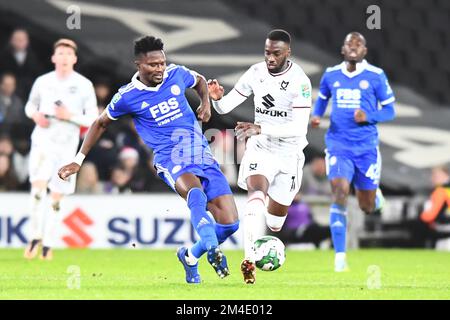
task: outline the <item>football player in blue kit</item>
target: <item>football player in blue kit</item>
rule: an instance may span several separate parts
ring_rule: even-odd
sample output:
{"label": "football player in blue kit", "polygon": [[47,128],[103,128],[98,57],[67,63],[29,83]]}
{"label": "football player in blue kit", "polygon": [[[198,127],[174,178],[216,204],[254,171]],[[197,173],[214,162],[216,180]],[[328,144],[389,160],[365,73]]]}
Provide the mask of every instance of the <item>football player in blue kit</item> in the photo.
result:
{"label": "football player in blue kit", "polygon": [[395,98],[384,71],[368,63],[364,58],[367,53],[365,38],[359,33],[353,32],[346,36],[341,50],[344,60],[341,64],[326,69],[320,83],[320,88],[311,119],[312,128],[319,126],[321,118],[325,112],[329,99],[333,100],[330,121],[330,126],[325,137],[326,151],[327,174],[332,186],[333,198],[330,210],[330,226],[335,253],[335,271],[339,272],[348,270],[346,255],[347,198],[350,192],[350,185],[354,186],[360,208],[367,214],[380,209],[384,201],[382,194],[378,187],[381,173],[381,158],[378,147],[379,142],[376,123],[393,120],[395,116],[394,105]]}
{"label": "football player in blue kit", "polygon": [[[213,157],[207,141],[202,132],[196,118],[206,123],[211,115],[207,85],[203,76],[182,66],[171,64],[167,66],[162,39],[146,36],[136,41],[134,47],[137,70],[130,83],[120,88],[107,107],[90,128],[79,152],[72,163],[61,168],[58,173],[61,179],[65,179],[78,172],[84,158],[111,122],[124,115],[131,115],[138,133],[143,140],[154,152],[154,164],[160,177],[176,192],[185,199],[190,210],[191,223],[201,239],[190,248],[182,247],[177,251],[177,255],[185,270],[187,283],[200,283],[201,279],[198,270],[198,259],[207,252],[207,259],[221,279],[229,274],[226,257],[218,247],[239,228],[237,209],[228,182],[220,170],[218,164]],[[197,110],[197,118],[185,96],[185,88],[194,88],[201,100],[201,104]],[[211,212],[213,219],[207,211]]]}

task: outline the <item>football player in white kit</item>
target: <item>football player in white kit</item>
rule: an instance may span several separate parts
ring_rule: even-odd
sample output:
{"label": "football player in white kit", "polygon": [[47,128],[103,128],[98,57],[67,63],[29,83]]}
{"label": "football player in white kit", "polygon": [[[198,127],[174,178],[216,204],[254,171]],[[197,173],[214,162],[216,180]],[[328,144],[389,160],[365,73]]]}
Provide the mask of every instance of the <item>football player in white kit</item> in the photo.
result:
{"label": "football player in white kit", "polygon": [[248,200],[244,214],[244,235],[245,257],[241,265],[245,283],[254,284],[256,272],[253,251],[255,237],[255,225],[257,225],[257,215],[265,214],[267,226],[274,231],[280,231],[285,221],[288,209],[300,188],[304,161],[303,149],[308,144],[306,136],[311,106],[311,82],[300,67],[289,59],[291,51],[290,47],[291,37],[285,30],[276,29],[268,34],[265,44],[265,60],[250,67],[228,94],[224,96],[224,89],[215,79],[208,81],[209,93],[216,111],[220,114],[226,114],[243,102],[252,94],[254,95],[255,123],[238,122],[235,131],[238,139],[242,140],[248,138],[244,155],[240,166],[238,184],[242,188],[248,190]]}
{"label": "football player in white kit", "polygon": [[[97,103],[93,83],[73,69],[77,61],[77,46],[75,42],[69,39],[61,39],[54,43],[54,50],[51,60],[55,66],[55,70],[38,77],[34,83],[25,110],[26,115],[35,121],[36,125],[31,136],[31,147],[29,165],[29,173],[31,185],[31,240],[24,252],[24,258],[31,259],[37,255],[39,247],[42,243],[42,250],[41,259],[52,260],[53,233],[60,208],[60,202],[63,196],[74,192],[76,176],[66,181],[60,180],[57,174],[59,167],[72,160],[76,153],[79,142],[80,126],[90,126],[98,115]],[[47,187],[50,191],[51,205],[47,199]]]}

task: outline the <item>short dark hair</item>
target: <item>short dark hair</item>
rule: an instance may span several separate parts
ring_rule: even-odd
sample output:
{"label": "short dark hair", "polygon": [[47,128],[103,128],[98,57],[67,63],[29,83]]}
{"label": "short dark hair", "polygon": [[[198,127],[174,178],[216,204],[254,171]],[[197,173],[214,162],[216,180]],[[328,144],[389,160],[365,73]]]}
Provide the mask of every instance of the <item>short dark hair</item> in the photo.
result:
{"label": "short dark hair", "polygon": [[54,51],[55,49],[61,46],[65,47],[69,47],[73,49],[75,52],[76,53],[78,48],[76,43],[73,40],[65,38],[61,38],[54,43],[53,47]]}
{"label": "short dark hair", "polygon": [[286,31],[281,29],[275,29],[271,31],[270,31],[268,35],[267,36],[268,39],[274,41],[282,41],[288,44],[292,43],[291,42],[291,38],[290,34]]}
{"label": "short dark hair", "polygon": [[134,44],[134,53],[136,57],[140,54],[145,54],[148,52],[162,50],[164,45],[161,39],[160,38],[156,38],[152,36],[145,36],[138,39],[136,40]]}

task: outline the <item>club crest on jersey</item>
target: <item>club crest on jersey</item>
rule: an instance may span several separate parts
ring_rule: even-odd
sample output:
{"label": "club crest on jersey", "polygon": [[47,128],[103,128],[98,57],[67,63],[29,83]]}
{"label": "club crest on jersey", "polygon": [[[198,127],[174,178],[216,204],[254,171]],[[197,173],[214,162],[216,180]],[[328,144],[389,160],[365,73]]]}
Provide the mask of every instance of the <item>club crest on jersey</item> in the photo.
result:
{"label": "club crest on jersey", "polygon": [[359,83],[359,87],[364,90],[368,88],[369,86],[369,82],[366,80],[361,80]]}
{"label": "club crest on jersey", "polygon": [[170,92],[174,95],[180,95],[181,91],[181,90],[179,86],[175,84],[176,85],[172,85],[170,90],[172,91]]}
{"label": "club crest on jersey", "polygon": [[290,83],[283,80],[280,85],[280,90],[282,90],[286,91],[287,87],[289,84]]}
{"label": "club crest on jersey", "polygon": [[250,171],[256,170],[257,168],[257,163],[250,163],[249,166]]}

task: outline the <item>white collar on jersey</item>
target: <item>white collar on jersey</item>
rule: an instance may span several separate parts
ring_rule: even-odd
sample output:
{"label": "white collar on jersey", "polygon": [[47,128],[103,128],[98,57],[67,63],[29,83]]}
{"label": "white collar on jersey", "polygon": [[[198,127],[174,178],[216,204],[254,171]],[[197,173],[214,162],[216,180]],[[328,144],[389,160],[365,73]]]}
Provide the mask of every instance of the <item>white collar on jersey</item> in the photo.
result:
{"label": "white collar on jersey", "polygon": [[361,62],[356,64],[356,68],[355,71],[351,72],[350,73],[347,69],[346,63],[344,60],[341,64],[341,70],[343,74],[350,78],[354,77],[358,75],[365,70],[368,64],[366,60],[365,59]]}
{"label": "white collar on jersey", "polygon": [[148,87],[137,78],[139,74],[138,72],[135,73],[132,78],[131,81],[136,89],[141,90],[154,91],[158,91],[164,82],[164,81],[168,76],[167,70],[166,72],[165,70],[163,76],[163,80],[161,83],[154,87]]}
{"label": "white collar on jersey", "polygon": [[269,74],[270,75],[274,77],[282,75],[286,73],[291,69],[292,65],[293,64],[291,60],[289,60],[287,61],[288,65],[287,68],[285,70],[278,73],[272,73],[267,69],[267,65],[266,68],[266,69]]}

